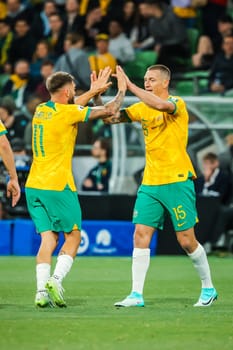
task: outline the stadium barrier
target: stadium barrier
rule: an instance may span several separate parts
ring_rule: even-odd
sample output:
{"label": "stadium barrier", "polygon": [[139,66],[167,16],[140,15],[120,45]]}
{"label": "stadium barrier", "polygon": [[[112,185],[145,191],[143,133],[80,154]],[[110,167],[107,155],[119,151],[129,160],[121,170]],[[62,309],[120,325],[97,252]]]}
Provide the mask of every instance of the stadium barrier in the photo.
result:
{"label": "stadium barrier", "polygon": [[[82,224],[82,237],[80,246],[78,251],[78,255],[93,256],[131,256],[133,247],[133,236],[134,226],[131,222],[125,221],[97,221],[99,220],[87,221],[84,220]],[[33,222],[29,219],[16,219],[14,220],[4,220],[0,221],[0,255],[32,256],[37,254],[40,242],[40,236],[36,232]],[[153,237],[150,248],[151,248],[151,255],[155,255],[157,246],[157,233]],[[60,232],[59,237],[59,243],[53,255],[57,255],[64,241],[63,235]]]}

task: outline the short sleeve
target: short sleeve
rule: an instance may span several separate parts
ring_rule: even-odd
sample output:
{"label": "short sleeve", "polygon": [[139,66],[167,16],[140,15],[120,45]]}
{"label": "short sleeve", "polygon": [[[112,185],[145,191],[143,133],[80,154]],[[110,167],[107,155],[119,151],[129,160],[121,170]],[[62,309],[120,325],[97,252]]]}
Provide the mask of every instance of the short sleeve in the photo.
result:
{"label": "short sleeve", "polygon": [[171,114],[175,116],[177,116],[180,112],[181,111],[182,111],[185,106],[184,100],[179,97],[175,96],[169,96],[168,101],[174,104],[175,108],[173,112],[168,114]]}
{"label": "short sleeve", "polygon": [[7,131],[1,120],[0,121],[0,136],[6,134],[7,132]]}
{"label": "short sleeve", "polygon": [[91,110],[91,108],[89,107],[84,107],[80,105],[71,105],[67,107],[66,114],[66,119],[68,123],[69,124],[73,124],[79,122],[86,122],[88,121]]}
{"label": "short sleeve", "polygon": [[126,108],[125,107],[125,112],[126,112],[128,117],[131,121],[135,121],[140,122],[142,118],[141,115],[141,102],[137,103],[136,103]]}

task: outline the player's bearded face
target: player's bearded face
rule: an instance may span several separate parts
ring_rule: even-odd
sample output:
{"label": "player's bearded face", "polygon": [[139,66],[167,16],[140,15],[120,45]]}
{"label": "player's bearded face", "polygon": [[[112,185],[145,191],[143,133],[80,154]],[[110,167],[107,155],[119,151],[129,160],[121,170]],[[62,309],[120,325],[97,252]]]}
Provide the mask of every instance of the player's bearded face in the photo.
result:
{"label": "player's bearded face", "polygon": [[68,104],[74,104],[74,96],[70,96],[68,100]]}
{"label": "player's bearded face", "polygon": [[74,100],[75,92],[73,90],[69,89],[69,90],[68,104],[74,104]]}

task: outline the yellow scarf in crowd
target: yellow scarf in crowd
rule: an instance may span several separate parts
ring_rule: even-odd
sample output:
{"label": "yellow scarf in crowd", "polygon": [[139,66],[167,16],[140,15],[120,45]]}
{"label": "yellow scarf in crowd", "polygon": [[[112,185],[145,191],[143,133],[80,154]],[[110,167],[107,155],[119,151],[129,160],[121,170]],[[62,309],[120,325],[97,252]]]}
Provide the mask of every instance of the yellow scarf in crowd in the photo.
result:
{"label": "yellow scarf in crowd", "polygon": [[0,19],[4,19],[5,18],[7,14],[6,5],[3,1],[0,1]]}
{"label": "yellow scarf in crowd", "polygon": [[[101,9],[102,14],[104,17],[107,13],[108,7],[111,1],[112,0],[99,0],[99,5]],[[80,10],[80,15],[86,15],[89,2],[89,0],[81,0],[80,3],[79,12]]]}
{"label": "yellow scarf in crowd", "polygon": [[13,89],[16,90],[17,90],[23,87],[28,81],[28,79],[20,79],[18,75],[14,74],[10,76],[10,78],[14,84]]}

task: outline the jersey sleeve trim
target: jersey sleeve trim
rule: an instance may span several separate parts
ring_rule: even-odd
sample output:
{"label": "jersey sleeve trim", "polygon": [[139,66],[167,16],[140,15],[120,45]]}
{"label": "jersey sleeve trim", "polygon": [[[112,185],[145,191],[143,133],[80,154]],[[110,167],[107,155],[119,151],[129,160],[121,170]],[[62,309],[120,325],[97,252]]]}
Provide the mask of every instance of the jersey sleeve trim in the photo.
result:
{"label": "jersey sleeve trim", "polygon": [[127,109],[123,109],[122,111],[121,109],[121,112],[125,118],[126,120],[126,122],[128,122],[132,123],[132,120],[130,118],[130,112],[128,111],[125,110]]}
{"label": "jersey sleeve trim", "polygon": [[0,136],[5,135],[3,134],[7,134],[7,130],[4,130],[0,132]]}
{"label": "jersey sleeve trim", "polygon": [[174,106],[175,107],[174,111],[169,113],[169,114],[173,114],[174,115],[177,111],[177,105],[173,99],[172,98],[168,98],[168,101],[172,103]]}
{"label": "jersey sleeve trim", "polygon": [[91,108],[89,107],[88,107],[87,112],[85,117],[84,122],[86,122],[90,119],[89,118],[91,112]]}

